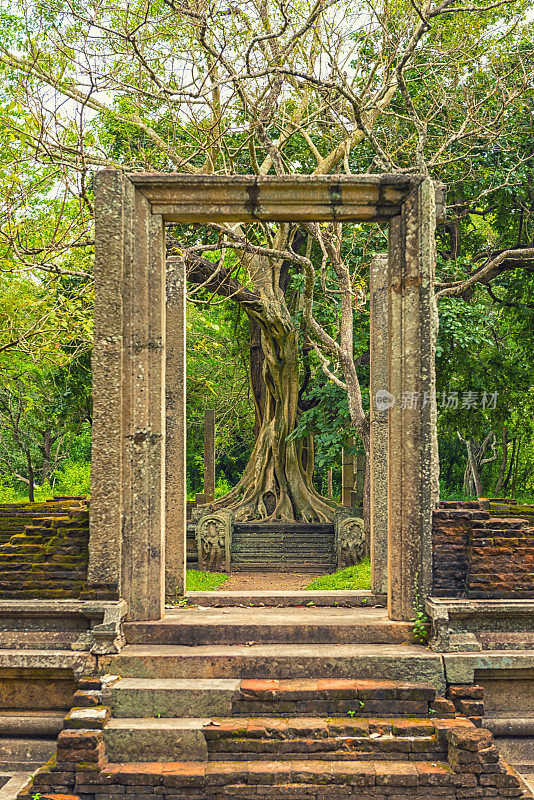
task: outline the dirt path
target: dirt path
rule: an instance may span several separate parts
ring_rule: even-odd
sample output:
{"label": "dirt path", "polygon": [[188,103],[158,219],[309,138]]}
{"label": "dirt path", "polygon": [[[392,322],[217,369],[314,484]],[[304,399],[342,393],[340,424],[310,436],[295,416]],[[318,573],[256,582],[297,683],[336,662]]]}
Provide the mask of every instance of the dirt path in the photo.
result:
{"label": "dirt path", "polygon": [[299,590],[304,589],[317,577],[323,573],[298,573],[276,572],[237,572],[231,574],[229,578],[217,591],[225,591],[262,590]]}

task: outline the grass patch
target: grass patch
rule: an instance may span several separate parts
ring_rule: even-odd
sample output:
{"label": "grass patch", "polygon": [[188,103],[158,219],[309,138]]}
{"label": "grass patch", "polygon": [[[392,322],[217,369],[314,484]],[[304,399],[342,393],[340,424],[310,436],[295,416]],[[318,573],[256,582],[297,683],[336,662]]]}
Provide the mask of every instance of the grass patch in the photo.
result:
{"label": "grass patch", "polygon": [[208,591],[217,589],[227,581],[229,576],[223,573],[195,570],[187,570],[186,577],[186,587],[187,591]]}
{"label": "grass patch", "polygon": [[370,560],[367,558],[357,565],[348,567],[334,573],[322,576],[316,579],[305,588],[308,590],[369,590],[371,587],[371,569]]}

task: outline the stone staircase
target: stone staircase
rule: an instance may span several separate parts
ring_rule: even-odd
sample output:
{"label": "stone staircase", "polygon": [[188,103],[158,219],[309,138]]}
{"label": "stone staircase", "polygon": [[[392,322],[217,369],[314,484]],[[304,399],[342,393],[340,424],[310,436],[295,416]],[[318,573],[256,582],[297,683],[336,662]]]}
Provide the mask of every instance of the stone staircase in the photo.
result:
{"label": "stone staircase", "polygon": [[[268,800],[340,800],[357,797],[367,800],[464,800],[474,798],[498,800],[526,796],[525,784],[500,758],[490,732],[479,728],[481,703],[467,704],[463,709],[477,716],[459,715],[452,700],[438,696],[446,688],[441,656],[414,644],[399,644],[399,633],[407,635],[407,624],[387,621],[383,609],[339,609],[339,627],[332,623],[332,609],[293,609],[284,622],[265,616],[276,609],[245,609],[257,619],[255,643],[246,640],[252,620],[238,615],[243,610],[187,609],[153,623],[129,623],[124,627],[129,644],[118,655],[99,657],[100,678],[82,678],[58,739],[57,754],[35,777],[32,785],[19,795],[19,800],[30,800],[39,793],[41,800],[78,800],[107,800],[162,797],[171,800]],[[366,642],[374,630],[381,643]],[[325,611],[331,617],[316,618],[317,611]],[[345,613],[352,615],[352,636]],[[458,696],[470,696],[464,686]]]}
{"label": "stone staircase", "polygon": [[273,571],[332,572],[336,567],[335,540],[333,524],[299,523],[236,523],[233,528],[231,554],[233,571]]}
{"label": "stone staircase", "polygon": [[32,524],[25,526],[24,532],[13,534],[7,542],[0,546],[0,597],[7,599],[45,596],[50,597],[68,597],[80,594],[87,579],[88,545],[89,532],[88,525],[89,511],[81,506],[62,510],[61,515],[44,517],[39,516],[32,519]]}
{"label": "stone staircase", "polygon": [[520,677],[514,679],[511,672],[504,673],[505,677],[495,680],[485,682],[486,696],[487,700],[484,726],[493,732],[498,747],[503,756],[525,779],[533,791],[534,789],[534,671],[522,671]]}

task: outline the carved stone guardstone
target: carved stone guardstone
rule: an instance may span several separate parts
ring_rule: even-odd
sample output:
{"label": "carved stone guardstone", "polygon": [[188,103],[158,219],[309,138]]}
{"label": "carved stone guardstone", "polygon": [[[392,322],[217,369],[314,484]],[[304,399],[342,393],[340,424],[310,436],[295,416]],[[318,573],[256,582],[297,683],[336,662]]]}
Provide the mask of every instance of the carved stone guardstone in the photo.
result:
{"label": "carved stone guardstone", "polygon": [[234,514],[229,511],[222,510],[214,513],[209,512],[201,518],[196,527],[196,536],[199,570],[230,572],[231,562],[231,546],[234,518]]}
{"label": "carved stone guardstone", "polygon": [[367,549],[364,528],[364,522],[362,518],[355,515],[355,508],[343,508],[336,510],[334,517],[335,541],[336,546],[337,564],[338,569],[358,564],[366,555]]}
{"label": "carved stone guardstone", "polygon": [[122,624],[127,614],[127,604],[123,599],[117,602],[109,603],[103,603],[96,601],[86,601],[82,607],[83,613],[91,618],[91,627],[79,637],[77,641],[71,644],[71,649],[78,651],[89,651],[95,655],[118,654],[125,644],[125,638],[122,629]]}

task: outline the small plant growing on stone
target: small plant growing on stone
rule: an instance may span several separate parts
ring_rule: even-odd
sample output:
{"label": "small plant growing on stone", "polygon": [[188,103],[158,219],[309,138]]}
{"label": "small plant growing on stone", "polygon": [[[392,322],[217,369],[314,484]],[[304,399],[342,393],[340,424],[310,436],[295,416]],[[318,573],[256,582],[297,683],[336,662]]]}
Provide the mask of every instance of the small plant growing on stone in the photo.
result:
{"label": "small plant growing on stone", "polygon": [[39,792],[32,795],[32,800],[41,800],[42,794]]}
{"label": "small plant growing on stone", "polygon": [[415,639],[421,644],[426,644],[428,640],[427,626],[429,622],[429,618],[423,610],[417,608],[415,617],[412,619],[413,625],[412,631]]}
{"label": "small plant growing on stone", "polygon": [[356,714],[356,711],[352,710],[349,710],[347,713],[349,717],[353,718]]}
{"label": "small plant growing on stone", "polygon": [[311,601],[307,603],[307,606],[313,606],[315,605],[313,601]]}
{"label": "small plant growing on stone", "polygon": [[363,709],[365,704],[364,703],[364,702],[360,700],[358,701],[361,709]]}
{"label": "small plant growing on stone", "polygon": [[361,601],[362,605],[366,605],[368,603],[368,599],[367,598],[363,598]]}
{"label": "small plant growing on stone", "polygon": [[[416,588],[415,595],[414,610],[415,615],[412,619],[413,625],[412,631],[415,639],[421,644],[427,644],[428,638],[427,627],[430,621],[424,610],[424,604]],[[418,584],[418,575],[416,575],[416,587]]]}

